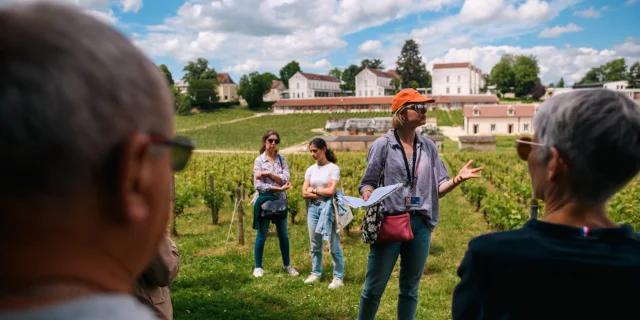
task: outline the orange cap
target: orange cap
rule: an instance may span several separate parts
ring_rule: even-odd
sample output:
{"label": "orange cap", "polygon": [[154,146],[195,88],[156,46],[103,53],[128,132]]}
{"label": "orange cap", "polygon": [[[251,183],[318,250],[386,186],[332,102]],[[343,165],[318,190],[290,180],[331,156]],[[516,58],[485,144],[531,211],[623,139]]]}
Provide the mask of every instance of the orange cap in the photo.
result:
{"label": "orange cap", "polygon": [[391,109],[392,113],[393,113],[405,104],[408,103],[432,103],[436,101],[432,98],[428,98],[422,95],[415,89],[408,88],[402,90],[397,94],[395,96],[392,103]]}

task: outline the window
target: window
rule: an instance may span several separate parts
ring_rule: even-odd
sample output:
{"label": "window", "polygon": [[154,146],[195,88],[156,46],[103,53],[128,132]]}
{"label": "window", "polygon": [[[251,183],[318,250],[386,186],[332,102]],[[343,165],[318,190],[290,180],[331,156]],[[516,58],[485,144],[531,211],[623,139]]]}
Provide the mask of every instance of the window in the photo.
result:
{"label": "window", "polygon": [[362,91],[359,91],[358,94],[358,96],[362,96]]}
{"label": "window", "polygon": [[474,109],[473,111],[473,115],[476,116],[480,115],[479,114],[479,110],[478,109]]}
{"label": "window", "polygon": [[495,132],[496,126],[495,124],[491,124],[490,128],[491,132]]}
{"label": "window", "polygon": [[367,96],[367,92],[368,93],[365,89],[365,96]]}
{"label": "window", "polygon": [[449,76],[446,76],[446,82],[449,83]]}
{"label": "window", "polygon": [[474,134],[478,134],[478,124],[474,124],[473,127],[473,132]]}
{"label": "window", "polygon": [[508,133],[511,134],[513,133],[513,124],[509,124],[508,127]]}
{"label": "window", "polygon": [[461,76],[459,74],[458,76],[458,82],[462,81],[461,80]]}
{"label": "window", "polygon": [[447,86],[446,91],[446,93],[449,94],[450,92],[450,90]]}
{"label": "window", "polygon": [[302,93],[302,98],[304,98],[304,93]]}
{"label": "window", "polygon": [[460,94],[461,93],[461,89],[459,86],[457,89],[457,93]]}
{"label": "window", "polygon": [[374,96],[373,91],[372,89],[370,92],[370,96]]}
{"label": "window", "polygon": [[529,125],[530,124],[526,123],[524,125],[523,131],[529,131]]}
{"label": "window", "polygon": [[224,100],[228,100],[228,96],[224,96]]}
{"label": "window", "polygon": [[365,87],[368,86],[368,80],[365,80]]}
{"label": "window", "polygon": [[510,115],[510,116],[514,114],[514,110],[513,109],[509,109],[508,111],[508,115]]}
{"label": "window", "polygon": [[297,89],[301,88],[300,87],[300,84],[298,83],[296,83]]}

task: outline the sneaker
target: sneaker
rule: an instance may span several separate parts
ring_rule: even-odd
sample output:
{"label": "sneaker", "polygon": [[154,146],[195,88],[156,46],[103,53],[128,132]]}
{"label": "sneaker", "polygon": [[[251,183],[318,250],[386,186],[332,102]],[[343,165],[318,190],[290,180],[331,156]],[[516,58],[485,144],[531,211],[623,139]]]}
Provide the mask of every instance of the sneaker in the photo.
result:
{"label": "sneaker", "polygon": [[255,268],[253,274],[253,276],[257,278],[262,277],[264,272],[262,268]]}
{"label": "sneaker", "polygon": [[343,280],[338,278],[334,278],[330,285],[327,287],[330,289],[336,289],[340,287],[344,286],[344,284]]}
{"label": "sneaker", "polygon": [[303,282],[306,284],[312,283],[315,282],[319,282],[320,278],[320,276],[314,273],[310,273],[312,274]]}
{"label": "sneaker", "polygon": [[290,276],[294,277],[299,275],[299,273],[296,269],[291,266],[286,266],[285,269]]}

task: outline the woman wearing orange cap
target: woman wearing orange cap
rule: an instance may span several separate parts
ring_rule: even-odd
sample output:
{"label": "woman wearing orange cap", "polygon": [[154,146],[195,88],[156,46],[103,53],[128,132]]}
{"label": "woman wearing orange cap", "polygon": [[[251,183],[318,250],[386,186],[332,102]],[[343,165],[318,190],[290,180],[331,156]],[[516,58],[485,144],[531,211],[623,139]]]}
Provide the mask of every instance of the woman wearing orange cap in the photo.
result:
{"label": "woman wearing orange cap", "polygon": [[[404,89],[396,95],[392,103],[393,129],[372,144],[367,157],[367,167],[359,187],[359,192],[366,201],[373,190],[379,187],[402,183],[402,187],[393,193],[382,202],[382,225],[379,230],[374,222],[366,224],[373,228],[363,231],[369,239],[378,239],[371,244],[365,283],[361,296],[358,319],[374,319],[377,312],[380,300],[399,255],[401,256],[398,308],[398,319],[414,319],[418,300],[418,291],[419,283],[425,267],[430,244],[431,234],[438,222],[439,214],[438,199],[466,180],[479,177],[478,173],[482,168],[470,169],[471,161],[464,166],[457,176],[451,179],[443,162],[439,157],[435,144],[426,138],[416,134],[416,129],[426,123],[426,103],[435,102],[412,89]],[[407,226],[404,231],[398,227],[403,225]],[[367,220],[372,218],[368,211]]]}

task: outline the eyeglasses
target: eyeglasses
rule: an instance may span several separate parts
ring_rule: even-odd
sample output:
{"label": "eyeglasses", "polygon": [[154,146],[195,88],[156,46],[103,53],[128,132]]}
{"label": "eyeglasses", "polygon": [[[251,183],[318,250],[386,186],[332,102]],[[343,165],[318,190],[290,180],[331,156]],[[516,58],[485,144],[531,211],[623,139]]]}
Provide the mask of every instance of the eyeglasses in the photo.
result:
{"label": "eyeglasses", "polygon": [[191,156],[192,152],[195,148],[194,142],[190,139],[186,137],[179,136],[171,138],[167,138],[162,136],[152,135],[151,138],[153,144],[157,144],[167,146],[171,148],[171,164],[172,170],[177,171],[175,172],[181,171],[185,168]]}
{"label": "eyeglasses", "polygon": [[424,104],[409,104],[407,108],[415,111],[422,114],[426,114],[427,110],[427,106]]}
{"label": "eyeglasses", "polygon": [[546,145],[539,143],[533,142],[531,137],[521,137],[515,141],[516,143],[516,150],[518,155],[522,160],[527,161],[529,155],[532,150],[533,146],[537,146],[541,147],[546,146]]}
{"label": "eyeglasses", "polygon": [[281,142],[277,139],[267,139],[268,143],[271,144],[276,143],[274,144],[278,144]]}

